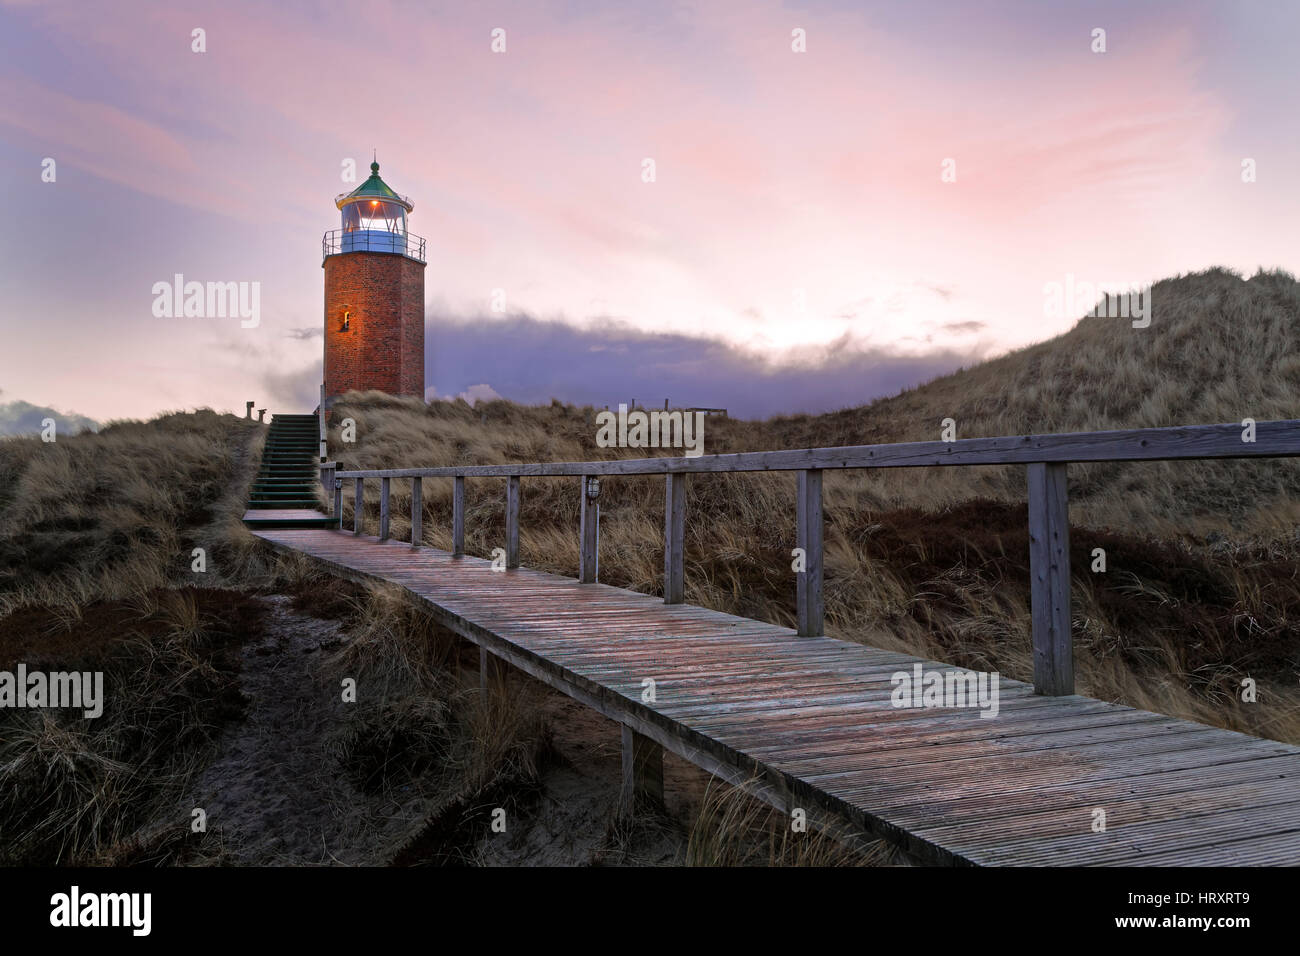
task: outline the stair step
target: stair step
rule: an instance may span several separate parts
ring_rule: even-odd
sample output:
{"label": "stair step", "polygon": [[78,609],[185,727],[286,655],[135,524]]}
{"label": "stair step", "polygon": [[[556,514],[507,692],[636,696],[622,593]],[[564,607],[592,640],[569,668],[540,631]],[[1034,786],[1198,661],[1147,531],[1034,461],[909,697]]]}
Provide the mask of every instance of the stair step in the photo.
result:
{"label": "stair step", "polygon": [[339,528],[339,523],[337,519],[322,515],[318,518],[267,518],[263,519],[252,516],[244,518],[244,523],[249,526],[255,526],[261,528]]}

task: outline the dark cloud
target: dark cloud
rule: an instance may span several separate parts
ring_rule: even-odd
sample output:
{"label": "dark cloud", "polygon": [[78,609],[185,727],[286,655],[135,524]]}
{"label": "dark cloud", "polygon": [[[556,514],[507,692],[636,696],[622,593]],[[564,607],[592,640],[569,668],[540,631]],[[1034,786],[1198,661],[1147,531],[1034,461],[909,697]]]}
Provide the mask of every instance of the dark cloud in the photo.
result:
{"label": "dark cloud", "polygon": [[[785,413],[818,413],[862,404],[982,360],[982,354],[939,348],[919,356],[900,355],[847,337],[823,347],[796,349],[777,361],[711,337],[647,333],[611,320],[592,329],[520,315],[511,317],[442,317],[431,320],[426,328],[426,384],[428,396],[479,398],[495,394],[523,404],[547,403],[553,398],[580,405],[612,406],[634,400],[646,406],[660,405],[666,397],[675,405],[723,407],[736,417],[763,418]],[[308,410],[317,405],[321,366],[314,362],[297,371],[267,372],[262,379],[270,408]],[[979,323],[953,323],[955,332],[973,331]]]}
{"label": "dark cloud", "polygon": [[85,430],[98,431],[100,423],[88,417],[73,413],[64,413],[48,407],[34,405],[25,401],[16,400],[0,404],[0,436],[39,434],[43,428],[43,419],[52,418],[56,423],[56,435],[64,435],[75,434]]}
{"label": "dark cloud", "polygon": [[957,334],[963,334],[979,332],[987,328],[987,323],[971,320],[969,321],[950,322],[940,326],[940,330],[948,333]]}
{"label": "dark cloud", "polygon": [[939,349],[920,356],[905,356],[845,338],[824,347],[799,349],[776,361],[716,339],[677,334],[653,334],[611,322],[588,331],[562,322],[518,316],[507,318],[434,318],[426,329],[426,382],[439,396],[455,395],[484,382],[508,399],[524,403],[544,403],[554,397],[577,404],[611,405],[634,400],[651,407],[669,398],[674,405],[724,407],[737,417],[760,418],[783,413],[819,412],[857,405],[900,391],[979,360],[982,355]]}
{"label": "dark cloud", "polygon": [[318,325],[316,326],[302,327],[287,329],[286,336],[299,340],[306,340],[315,338],[319,338],[323,336],[323,327]]}
{"label": "dark cloud", "polygon": [[318,360],[297,370],[287,371],[267,371],[262,376],[262,383],[266,391],[265,396],[258,399],[256,408],[266,407],[273,413],[309,412],[317,407],[320,401],[319,392],[321,384],[321,366]]}

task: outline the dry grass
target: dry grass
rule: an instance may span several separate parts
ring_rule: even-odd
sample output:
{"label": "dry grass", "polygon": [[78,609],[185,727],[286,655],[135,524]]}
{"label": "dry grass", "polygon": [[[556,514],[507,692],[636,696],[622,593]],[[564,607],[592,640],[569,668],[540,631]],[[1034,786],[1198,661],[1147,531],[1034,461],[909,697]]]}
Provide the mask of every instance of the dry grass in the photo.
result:
{"label": "dry grass", "polygon": [[[0,864],[90,864],[110,859],[136,840],[137,830],[169,811],[173,798],[202,767],[222,724],[243,712],[236,686],[237,648],[259,626],[255,609],[238,594],[211,589],[138,593],[130,602],[96,603],[83,609],[83,620],[73,624],[74,632],[107,618],[116,638],[70,656],[60,635],[65,623],[47,612],[24,615],[22,627],[45,632],[58,648],[57,658],[24,655],[29,667],[103,672],[106,697],[102,716],[86,720],[80,711],[10,710],[0,711]],[[15,638],[11,629],[4,634],[6,646]]]}
{"label": "dry grass", "polygon": [[[167,625],[143,638],[105,644],[134,694],[92,727],[17,711],[6,716],[0,754],[0,843],[10,860],[105,860],[130,842],[151,805],[204,758],[219,681],[206,640],[213,624],[186,601],[159,596],[185,584],[310,592],[322,573],[302,558],[269,555],[238,523],[265,430],[237,418],[202,412],[121,424],[46,445],[34,439],[0,439],[0,639],[39,617],[66,636],[48,639],[66,657],[69,633],[98,640],[104,601]],[[1300,566],[1297,562],[1298,472],[1291,461],[1102,465],[1071,468],[1074,623],[1081,693],[1300,744]],[[1152,326],[1138,331],[1121,319],[1085,319],[1067,335],[859,409],[759,422],[708,420],[707,453],[937,438],[941,418],[956,418],[960,437],[1295,417],[1300,381],[1300,287],[1284,273],[1240,277],[1218,270],[1157,284]],[[988,468],[827,474],[826,605],[831,635],[1025,679],[1030,677],[1027,552],[1022,469]],[[393,787],[414,767],[443,773],[451,802],[469,814],[494,787],[528,787],[547,751],[546,731],[527,697],[496,692],[484,699],[461,678],[453,645],[400,597],[381,588],[345,608],[356,634],[336,664],[383,690],[338,740],[339,759],[371,787]],[[597,459],[640,454],[595,448],[594,408],[414,401],[369,392],[337,405],[330,447],[347,467]],[[687,601],[784,625],[792,624],[793,475],[694,476],[688,494]],[[655,593],[662,575],[663,478],[625,478],[602,482],[601,581]],[[776,819],[718,797],[691,832],[691,862],[834,861],[811,841],[780,842]],[[523,483],[523,563],[562,574],[577,573],[577,479],[532,479]],[[484,556],[504,544],[504,479],[468,481],[467,551]],[[450,547],[451,482],[425,481],[425,543]],[[409,534],[409,482],[394,480],[393,535]],[[737,826],[765,836],[739,860],[717,835]],[[1239,685],[1247,676],[1260,682],[1259,704],[1242,704]],[[191,548],[207,548],[208,574],[190,572]],[[353,417],[359,441],[343,446],[336,423]],[[1107,573],[1088,571],[1093,546],[1107,550]],[[428,845],[455,845],[449,822]]]}
{"label": "dry grass", "polygon": [[[455,797],[489,788],[502,779],[535,780],[546,735],[537,708],[527,692],[509,691],[499,682],[493,682],[487,695],[480,694],[477,676],[464,677],[461,669],[462,641],[438,626],[398,587],[374,584],[360,591],[348,626],[350,638],[327,663],[336,675],[354,677],[366,689],[365,700],[354,709],[356,717],[344,731],[340,749],[344,764],[359,763],[368,771],[370,784],[387,787],[401,783],[409,774],[436,767],[456,790]],[[400,732],[395,728],[398,718],[408,719],[408,726]]]}
{"label": "dry grass", "polygon": [[687,835],[684,865],[717,867],[758,866],[829,867],[908,865],[905,857],[883,841],[865,839],[842,824],[820,824],[815,815],[806,818],[797,830],[792,816],[780,813],[740,788],[733,787],[714,778],[710,781],[699,811]]}
{"label": "dry grass", "polygon": [[464,642],[435,624],[400,588],[375,583],[355,590],[347,615],[349,639],[325,664],[334,677],[352,676],[363,691],[326,748],[366,791],[387,793],[412,787],[423,788],[438,809],[391,859],[399,865],[472,862],[476,840],[489,830],[485,812],[493,806],[518,807],[535,790],[543,764],[551,752],[550,733],[543,719],[536,687],[508,687],[500,680],[489,681],[487,694],[480,691],[475,661],[464,669]]}
{"label": "dry grass", "polygon": [[[1300,470],[1289,460],[1095,465],[1071,468],[1074,599],[1078,681],[1081,693],[1299,743],[1300,583],[1295,526]],[[758,422],[710,419],[705,432],[708,453],[937,438],[941,418],[954,417],[962,437],[1294,417],[1300,388],[1300,286],[1286,273],[1262,273],[1249,280],[1214,270],[1156,284],[1151,327],[1133,330],[1124,319],[1088,318],[1057,339],[855,410]],[[1031,678],[1024,478],[1020,467],[827,473],[826,606],[831,635],[1027,679]],[[366,392],[336,406],[330,446],[346,467],[361,468],[634,457],[641,451],[596,448],[592,409],[560,404],[528,409],[508,403],[422,402]],[[687,601],[788,626],[793,623],[793,475],[692,475],[688,497]],[[602,481],[600,574],[603,581],[655,594],[662,578],[663,478],[631,477]],[[521,549],[524,564],[562,574],[577,574],[577,479],[529,479],[522,490]],[[504,479],[467,481],[466,548],[484,558],[504,543]],[[424,481],[425,543],[450,548],[451,481]],[[409,481],[393,480],[393,535],[409,535]],[[1260,703],[1241,703],[1240,683],[1247,676],[1261,683]],[[346,417],[356,421],[357,442],[341,444],[337,425]],[[1089,571],[1094,546],[1108,550],[1106,574]],[[366,530],[377,530],[377,504],[369,500]],[[345,521],[351,523],[350,486],[345,489]]]}
{"label": "dry grass", "polygon": [[[98,599],[114,599],[181,584],[222,585],[239,578],[249,557],[247,538],[239,522],[264,433],[254,422],[202,410],[165,415],[150,422],[116,422],[99,431],[43,443],[37,438],[0,438],[0,617],[23,606],[57,606],[72,609]],[[194,547],[207,549],[207,575],[190,571]]]}

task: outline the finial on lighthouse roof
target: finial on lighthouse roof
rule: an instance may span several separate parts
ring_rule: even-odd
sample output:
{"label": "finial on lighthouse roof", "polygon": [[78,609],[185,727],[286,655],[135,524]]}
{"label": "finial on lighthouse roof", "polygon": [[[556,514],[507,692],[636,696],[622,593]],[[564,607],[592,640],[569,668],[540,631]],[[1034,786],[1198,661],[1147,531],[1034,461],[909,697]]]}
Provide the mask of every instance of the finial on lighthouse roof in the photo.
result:
{"label": "finial on lighthouse roof", "polygon": [[348,193],[341,194],[335,198],[336,206],[341,209],[348,203],[362,200],[371,201],[393,201],[403,205],[408,212],[413,211],[413,203],[410,199],[395,192],[379,177],[379,167],[377,156],[370,166],[371,176],[355,189]]}

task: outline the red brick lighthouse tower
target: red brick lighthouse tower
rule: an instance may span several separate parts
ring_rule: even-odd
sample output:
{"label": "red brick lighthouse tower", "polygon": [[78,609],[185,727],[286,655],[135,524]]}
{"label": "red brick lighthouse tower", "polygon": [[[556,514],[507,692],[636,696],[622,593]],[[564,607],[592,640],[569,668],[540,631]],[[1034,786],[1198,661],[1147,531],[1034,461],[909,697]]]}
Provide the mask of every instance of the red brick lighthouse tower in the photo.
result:
{"label": "red brick lighthouse tower", "polygon": [[374,389],[397,395],[424,397],[424,293],[425,239],[407,233],[406,215],[413,210],[413,203],[390,188],[379,176],[379,164],[373,161],[369,178],[354,190],[334,199],[342,215],[342,228],[326,233],[323,240],[324,302],[324,385],[326,410],[344,391]]}

